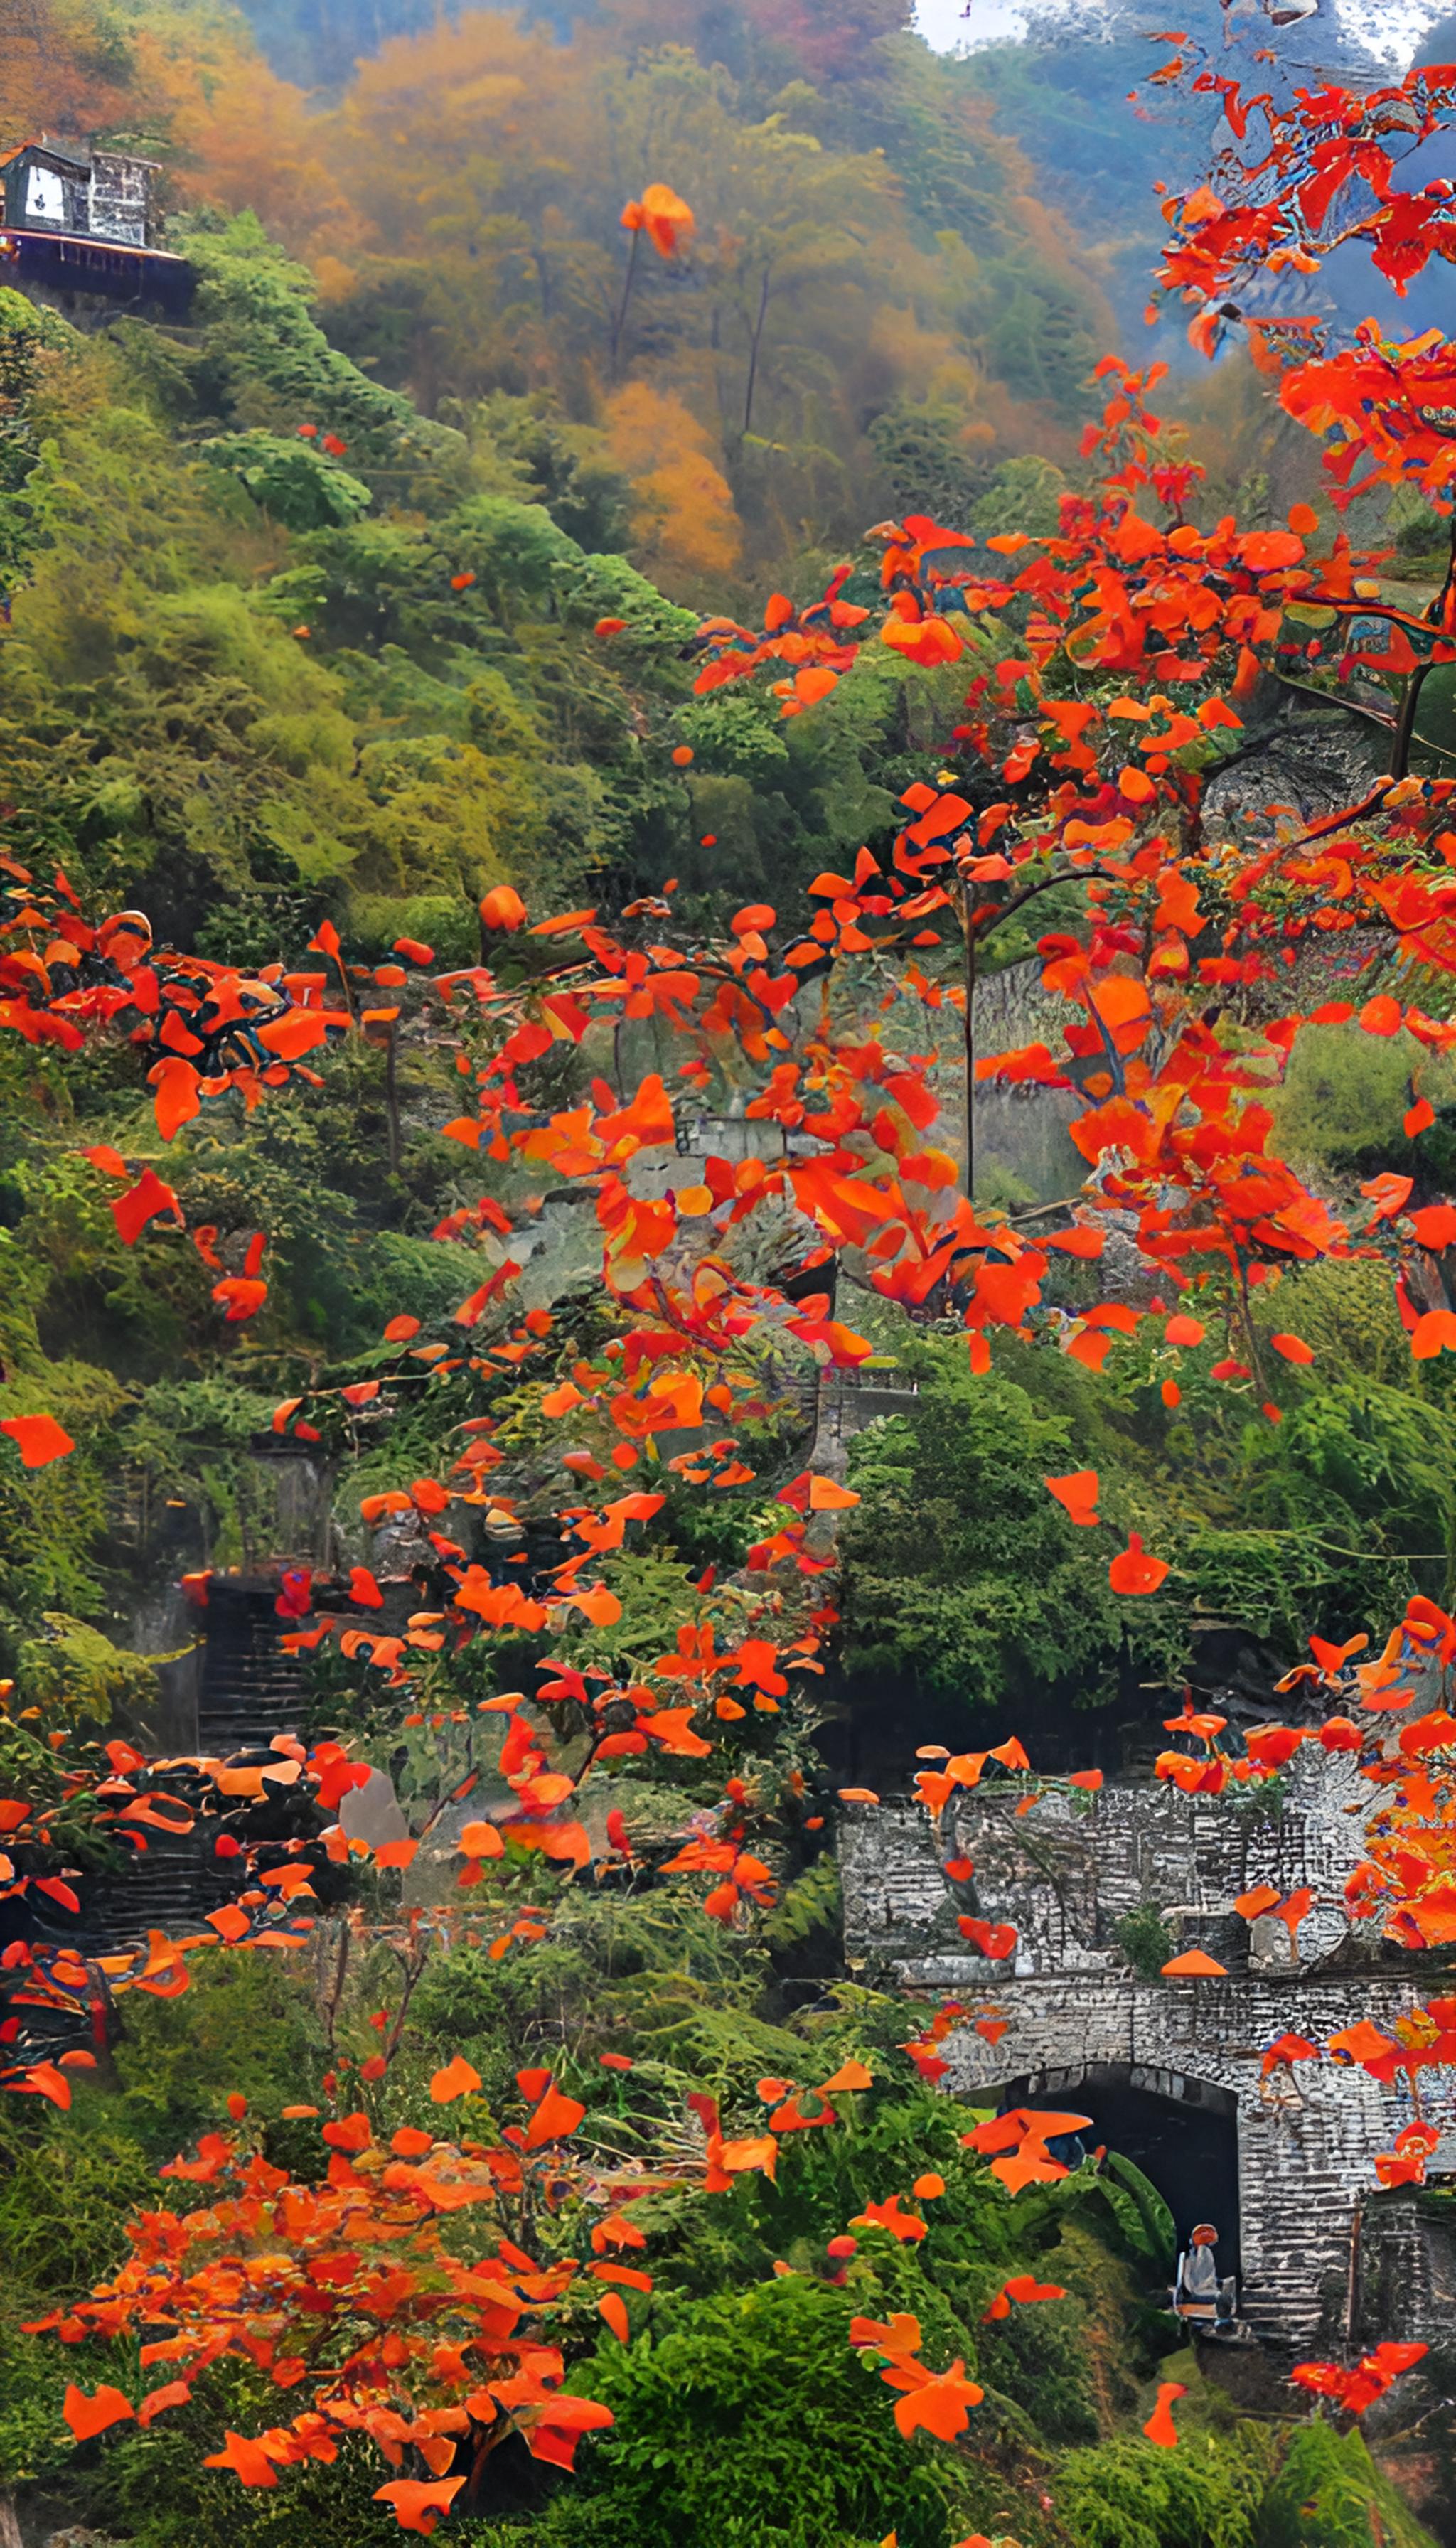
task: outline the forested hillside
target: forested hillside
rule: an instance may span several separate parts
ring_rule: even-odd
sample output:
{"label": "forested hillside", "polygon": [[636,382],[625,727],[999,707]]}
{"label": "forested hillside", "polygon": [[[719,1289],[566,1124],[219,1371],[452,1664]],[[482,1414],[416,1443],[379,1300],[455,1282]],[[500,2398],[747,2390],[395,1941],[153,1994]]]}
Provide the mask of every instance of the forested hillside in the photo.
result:
{"label": "forested hillside", "polygon": [[[894,0],[606,1],[571,20],[381,6],[1,0],[0,147],[45,129],[145,152],[196,292],[187,316],[42,303],[0,281],[0,2547],[269,2548],[304,2529],[363,2548],[439,2520],[470,2548],[1423,2548],[1449,2534],[1450,2424],[1435,2385],[1419,2442],[1280,2385],[1249,2414],[1166,2311],[1181,2224],[1140,2168],[1076,2141],[1076,2114],[1001,2120],[936,2093],[956,2027],[1004,2036],[997,1939],[953,1871],[961,1936],[988,1935],[985,1990],[931,2006],[845,1962],[835,1818],[951,1765],[1084,1813],[1103,1774],[1170,1759],[1264,1831],[1281,1793],[1220,1767],[1219,1732],[1270,1718],[1292,1663],[1342,1706],[1400,1616],[1444,1619],[1456,1566],[1456,1431],[1441,1215],[1456,1167],[1445,833],[1403,902],[1359,837],[1265,883],[1284,799],[1332,770],[1378,811],[1410,668],[1320,481],[1318,446],[1240,350],[1178,397],[1121,368],[1160,228],[1145,172],[1187,177],[1210,132],[1206,98],[1120,125],[1146,47],[1031,46],[937,60]],[[287,1726],[217,1759],[176,1732],[189,1662],[247,1587],[290,1693]],[[1078,1113],[1149,1096],[1147,971],[1200,1132],[1108,1187]],[[1394,606],[1416,636],[1443,570],[1439,482],[1366,492],[1347,520],[1395,551]],[[1410,717],[1395,838],[1444,820],[1450,671]],[[1225,1165],[1233,1108],[1249,1147],[1228,1267],[1178,1250]],[[1118,635],[1172,614],[1146,658],[1073,655],[1066,618],[1095,589]],[[187,1935],[125,1910],[175,1841],[191,1871]],[[1171,1945],[1151,1904],[1126,1968]],[[1011,1052],[977,1019],[1002,977]],[[1422,1989],[1450,1951],[1415,1926]]]}
{"label": "forested hillside", "polygon": [[[630,3],[580,21],[565,42],[549,22],[474,13],[389,40],[320,113],[265,64],[240,17],[146,10],[107,20],[61,67],[41,33],[0,111],[14,139],[43,122],[122,128],[163,156],[177,200],[254,213],[316,272],[331,340],[432,414],[469,431],[475,407],[492,394],[547,397],[588,472],[617,479],[614,510],[580,525],[598,547],[629,537],[638,562],[695,599],[845,542],[890,503],[983,495],[999,462],[1035,450],[1065,461],[1085,410],[1085,377],[1111,322],[1075,226],[1046,208],[968,68],[935,60],[888,5],[876,20],[750,11],[676,15],[670,38]],[[693,229],[675,258],[639,255],[628,278],[621,206],[651,178],[691,196]]]}

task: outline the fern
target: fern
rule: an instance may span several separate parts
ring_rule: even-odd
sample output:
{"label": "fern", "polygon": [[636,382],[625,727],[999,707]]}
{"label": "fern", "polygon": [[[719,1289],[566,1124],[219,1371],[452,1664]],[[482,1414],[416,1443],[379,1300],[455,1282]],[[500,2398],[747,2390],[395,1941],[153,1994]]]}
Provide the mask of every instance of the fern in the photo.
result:
{"label": "fern", "polygon": [[1169,2208],[1148,2178],[1128,2157],[1109,2151],[1100,2173],[1090,2180],[1091,2187],[1103,2197],[1114,2216],[1125,2242],[1134,2255],[1160,2275],[1171,2275],[1175,2267],[1177,2247],[1175,2224]]}
{"label": "fern", "polygon": [[818,1937],[829,1947],[837,1941],[842,1913],[842,1894],[838,1864],[827,1854],[786,1888],[763,1921],[761,1934],[766,1947],[776,1955],[806,1946]]}

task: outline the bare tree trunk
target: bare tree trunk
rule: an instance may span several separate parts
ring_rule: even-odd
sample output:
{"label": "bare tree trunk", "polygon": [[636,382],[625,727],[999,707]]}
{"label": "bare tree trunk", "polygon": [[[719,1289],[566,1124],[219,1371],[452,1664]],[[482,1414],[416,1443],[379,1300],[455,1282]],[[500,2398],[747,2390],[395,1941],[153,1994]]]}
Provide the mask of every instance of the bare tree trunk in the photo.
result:
{"label": "bare tree trunk", "polygon": [[1347,2347],[1353,2348],[1360,2332],[1361,2307],[1363,2205],[1357,2202],[1351,2220],[1347,2263],[1347,2278],[1344,2336]]}
{"label": "bare tree trunk", "polygon": [[392,1174],[398,1174],[401,1156],[401,1134],[397,1066],[398,1026],[392,1022],[389,1028],[386,1056],[385,1088],[389,1138],[389,1165]]}
{"label": "bare tree trunk", "polygon": [[319,2012],[327,2047],[331,2055],[335,2048],[338,2019],[349,1962],[351,1935],[346,1918],[338,1923],[337,1942],[331,1983],[325,1984],[321,1990]]}
{"label": "bare tree trunk", "polygon": [[614,384],[619,377],[621,352],[638,258],[642,233],[639,228],[633,232],[625,272],[621,297],[610,331],[609,348],[609,377]]}
{"label": "bare tree trunk", "polygon": [[[1414,740],[1421,692],[1426,676],[1437,667],[1428,663],[1416,667],[1408,677],[1406,690],[1392,748],[1390,774],[1397,781],[1409,775],[1410,759]],[[1456,587],[1456,526],[1453,526],[1447,573],[1440,591],[1425,615],[1436,629],[1444,632],[1453,591]]]}
{"label": "bare tree trunk", "polygon": [[758,315],[751,331],[750,360],[746,386],[743,421],[741,431],[744,438],[752,431],[753,410],[757,385],[760,352],[770,295],[770,266],[766,263],[763,274]]}
{"label": "bare tree trunk", "polygon": [[975,1059],[974,998],[976,986],[977,953],[973,906],[967,894],[963,909],[964,980],[964,1010],[963,1033],[964,1069],[964,1188],[967,1203],[973,1207],[975,1168],[974,1103]]}
{"label": "bare tree trunk", "polygon": [[23,2540],[14,2496],[8,2489],[0,2489],[0,2548],[23,2548]]}

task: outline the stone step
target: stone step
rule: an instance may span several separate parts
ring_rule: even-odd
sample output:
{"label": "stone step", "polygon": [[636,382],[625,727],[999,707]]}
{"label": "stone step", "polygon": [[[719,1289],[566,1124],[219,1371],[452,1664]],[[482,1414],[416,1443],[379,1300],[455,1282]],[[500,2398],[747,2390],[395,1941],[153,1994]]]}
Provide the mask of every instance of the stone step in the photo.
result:
{"label": "stone step", "polygon": [[266,1744],[276,1735],[295,1730],[304,1698],[304,1677],[298,1660],[282,1652],[279,1640],[286,1626],[265,1603],[256,1601],[219,1606],[205,1658],[199,1704],[199,1745],[205,1753],[223,1753]]}
{"label": "stone step", "polygon": [[169,1852],[150,1863],[145,1859],[103,1883],[85,1909],[85,1936],[109,1949],[143,1940],[151,1929],[171,1934],[197,1926],[204,1915],[226,1898],[229,1888],[226,1874],[201,1852]]}
{"label": "stone step", "polygon": [[269,1682],[278,1684],[301,1685],[302,1674],[290,1667],[288,1660],[275,1655],[225,1654],[219,1657],[210,1669],[204,1669],[202,1689]]}
{"label": "stone step", "polygon": [[284,1689],[269,1688],[255,1689],[241,1687],[213,1693],[199,1705],[199,1723],[205,1724],[250,1711],[276,1716],[285,1713],[297,1713],[303,1701],[304,1693],[296,1687]]}
{"label": "stone step", "polygon": [[251,1688],[245,1686],[217,1691],[205,1697],[199,1708],[199,1719],[201,1723],[235,1715],[244,1710],[262,1711],[275,1715],[290,1711],[297,1712],[306,1694],[297,1685],[285,1688],[273,1687]]}
{"label": "stone step", "polygon": [[256,1711],[248,1711],[233,1717],[213,1720],[200,1730],[200,1741],[205,1755],[227,1758],[236,1753],[266,1748],[276,1736],[293,1734],[296,1730],[293,1717],[286,1714],[263,1720]]}

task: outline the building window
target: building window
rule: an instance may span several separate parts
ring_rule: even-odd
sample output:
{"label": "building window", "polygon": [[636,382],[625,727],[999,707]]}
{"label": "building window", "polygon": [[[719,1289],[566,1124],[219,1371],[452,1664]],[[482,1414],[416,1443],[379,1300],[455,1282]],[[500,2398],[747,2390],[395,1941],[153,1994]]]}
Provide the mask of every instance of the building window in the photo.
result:
{"label": "building window", "polygon": [[65,198],[63,181],[58,172],[34,164],[29,171],[26,201],[26,218],[63,224],[65,218]]}

